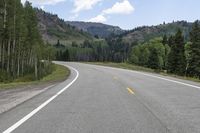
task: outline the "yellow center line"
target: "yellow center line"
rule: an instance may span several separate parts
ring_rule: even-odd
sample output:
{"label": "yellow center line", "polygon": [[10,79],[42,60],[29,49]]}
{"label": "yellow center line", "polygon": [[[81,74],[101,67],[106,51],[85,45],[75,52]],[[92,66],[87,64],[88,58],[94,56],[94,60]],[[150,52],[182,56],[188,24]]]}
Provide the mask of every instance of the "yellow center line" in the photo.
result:
{"label": "yellow center line", "polygon": [[113,79],[117,80],[118,79],[115,75],[113,78]]}
{"label": "yellow center line", "polygon": [[133,89],[129,88],[127,88],[128,92],[131,94],[135,95],[135,93]]}

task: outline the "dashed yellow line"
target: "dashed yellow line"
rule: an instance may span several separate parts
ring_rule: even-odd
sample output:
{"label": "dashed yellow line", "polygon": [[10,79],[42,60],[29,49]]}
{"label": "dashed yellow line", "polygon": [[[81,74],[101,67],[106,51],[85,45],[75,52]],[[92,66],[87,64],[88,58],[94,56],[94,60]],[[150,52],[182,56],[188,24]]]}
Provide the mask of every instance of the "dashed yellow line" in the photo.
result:
{"label": "dashed yellow line", "polygon": [[114,76],[113,78],[114,80],[118,80],[118,77]]}
{"label": "dashed yellow line", "polygon": [[129,88],[127,88],[128,92],[131,94],[135,95],[135,93],[133,89]]}

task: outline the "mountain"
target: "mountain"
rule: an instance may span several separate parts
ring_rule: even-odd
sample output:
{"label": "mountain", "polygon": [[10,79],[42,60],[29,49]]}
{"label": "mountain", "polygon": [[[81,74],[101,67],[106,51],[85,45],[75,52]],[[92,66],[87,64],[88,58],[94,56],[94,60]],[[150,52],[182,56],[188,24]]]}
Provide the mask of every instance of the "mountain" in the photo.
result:
{"label": "mountain", "polygon": [[124,34],[124,29],[123,31],[120,27],[116,26],[113,26],[100,23],[88,22],[71,21],[66,21],[66,23],[77,28],[77,29],[82,30],[89,33],[94,36],[96,36],[96,35],[102,38],[105,38],[113,34],[118,35],[122,34],[123,32]]}
{"label": "mountain", "polygon": [[100,23],[87,22],[69,21],[66,22],[58,17],[58,16],[50,13],[46,13],[46,12],[40,9],[35,9],[39,23],[39,27],[40,33],[41,33],[44,40],[52,44],[56,44],[59,39],[60,43],[65,45],[70,44],[73,42],[77,42],[79,44],[83,42],[85,40],[92,40],[96,35],[102,38],[106,38],[111,36],[115,38],[122,38],[122,40],[126,43],[144,42],[156,37],[161,37],[165,35],[165,34],[169,36],[174,35],[179,28],[183,31],[184,36],[186,40],[189,40],[189,31],[190,33],[192,27],[192,23],[185,21],[179,21],[165,24],[165,23],[159,25],[153,26],[141,26],[129,31],[122,30],[120,27],[108,25]]}
{"label": "mountain", "polygon": [[169,36],[175,34],[179,28],[182,30],[185,38],[187,41],[189,38],[189,32],[190,32],[192,27],[192,23],[184,21],[176,21],[178,22],[174,22],[166,24],[162,24],[155,26],[144,26],[136,28],[132,30],[126,32],[118,36],[116,36],[122,38],[123,41],[127,43],[144,42],[156,37],[161,37],[165,35],[165,34]]}
{"label": "mountain", "polygon": [[81,43],[85,40],[90,40],[94,38],[89,34],[78,29],[65,23],[65,21],[61,19],[56,15],[49,13],[46,12],[40,9],[35,9],[38,20],[38,25],[39,29],[44,41],[48,42],[51,44],[56,44],[59,39],[60,41],[60,43],[65,44],[65,45],[70,44],[73,42]]}

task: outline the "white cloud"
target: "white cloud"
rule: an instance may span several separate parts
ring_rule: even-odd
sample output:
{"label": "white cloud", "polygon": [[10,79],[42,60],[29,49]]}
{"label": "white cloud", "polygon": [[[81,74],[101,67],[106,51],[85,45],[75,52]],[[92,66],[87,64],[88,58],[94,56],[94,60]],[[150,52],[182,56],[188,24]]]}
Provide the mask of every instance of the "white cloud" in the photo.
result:
{"label": "white cloud", "polygon": [[[27,0],[30,1],[30,2],[35,4],[38,5],[54,5],[60,2],[67,1],[65,0]],[[22,3],[25,3],[26,0],[21,0]]]}
{"label": "white cloud", "polygon": [[93,18],[89,19],[89,22],[98,22],[103,23],[107,21],[106,17],[102,14],[99,15]]}
{"label": "white cloud", "polygon": [[129,1],[130,0],[124,0],[121,2],[116,2],[112,7],[102,11],[102,13],[93,18],[89,19],[90,22],[99,22],[103,23],[107,21],[108,16],[112,14],[131,14],[134,10],[134,8]]}
{"label": "white cloud", "polygon": [[79,18],[79,14],[75,13],[77,14],[75,14],[69,17],[69,20],[74,21],[78,16]]}
{"label": "white cloud", "polygon": [[40,7],[43,11],[45,7],[44,6],[40,6]]}
{"label": "white cloud", "polygon": [[74,1],[74,5],[75,9],[71,12],[75,13],[79,13],[79,12],[84,10],[88,10],[92,9],[95,5],[102,1],[103,0],[72,0]]}
{"label": "white cloud", "polygon": [[104,14],[129,14],[133,12],[134,10],[134,8],[128,0],[124,0],[121,2],[117,2],[110,8],[103,11]]}

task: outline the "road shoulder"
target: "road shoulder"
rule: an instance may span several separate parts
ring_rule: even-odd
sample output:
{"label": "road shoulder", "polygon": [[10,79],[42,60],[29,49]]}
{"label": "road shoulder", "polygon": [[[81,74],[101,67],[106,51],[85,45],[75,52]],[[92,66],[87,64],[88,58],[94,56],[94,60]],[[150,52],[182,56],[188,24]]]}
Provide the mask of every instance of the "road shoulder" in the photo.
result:
{"label": "road shoulder", "polygon": [[[21,85],[9,88],[10,89],[0,89],[0,114],[1,114],[11,109],[36,96],[42,93],[56,85],[62,82],[68,78],[70,73],[65,76],[62,75],[62,77],[57,73],[52,73],[52,74],[44,78],[49,78],[44,82],[41,81],[41,82],[34,84],[36,83],[28,83],[24,85]],[[56,78],[58,78],[56,81],[55,78],[56,77],[52,78],[52,76],[58,76]]]}

